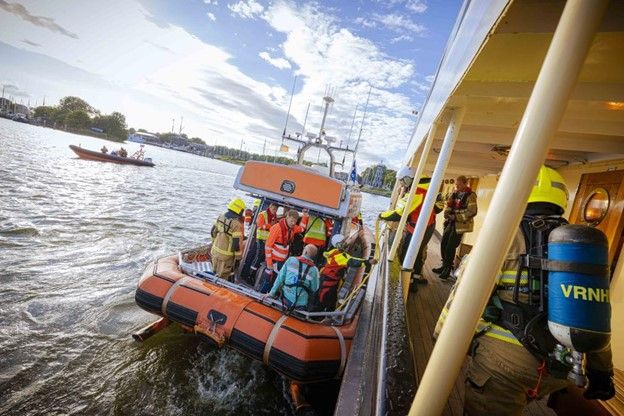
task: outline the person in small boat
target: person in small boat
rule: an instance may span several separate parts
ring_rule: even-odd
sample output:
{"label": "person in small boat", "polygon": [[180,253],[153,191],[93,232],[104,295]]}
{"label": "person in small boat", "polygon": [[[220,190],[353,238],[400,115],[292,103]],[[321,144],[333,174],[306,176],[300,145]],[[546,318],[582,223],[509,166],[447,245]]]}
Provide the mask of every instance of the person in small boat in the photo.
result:
{"label": "person in small boat", "polygon": [[124,157],[124,159],[128,155],[126,150],[122,147],[121,147],[118,152],[118,154],[120,157]]}
{"label": "person in small boat", "polygon": [[319,272],[313,261],[317,254],[317,247],[311,244],[307,244],[304,248],[301,256],[294,256],[287,259],[276,278],[270,291],[265,297],[275,297],[280,291],[282,301],[286,307],[290,310],[296,309],[301,310],[312,310],[316,293],[319,288]]}
{"label": "person in small boat", "polygon": [[228,210],[224,214],[220,215],[211,230],[212,242],[211,255],[214,272],[223,279],[230,280],[234,270],[236,261],[240,260],[241,256],[241,244],[243,236],[243,220],[242,215],[245,209],[245,204],[243,200],[239,198],[234,198],[227,206]]}
{"label": "person in small boat", "polygon": [[107,154],[108,152],[108,150],[106,146],[105,145],[100,149],[102,153]]}
{"label": "person in small boat", "polygon": [[265,261],[265,244],[269,236],[270,230],[278,221],[277,216],[278,205],[274,202],[269,204],[268,208],[257,215],[256,224],[256,246],[255,255],[252,259],[250,266],[250,270],[251,276],[254,276],[258,268],[263,261]]}
{"label": "person in small boat", "polygon": [[317,247],[317,258],[314,258],[315,264],[319,265],[319,255],[326,246],[327,236],[327,228],[325,220],[321,217],[314,216],[310,216],[307,229],[303,237],[303,243],[306,245],[311,244]]}
{"label": "person in small boat", "polygon": [[325,266],[320,270],[321,278],[320,289],[318,295],[320,306],[325,311],[333,311],[336,306],[339,285],[349,267],[359,267],[363,265],[369,266],[378,262],[374,259],[368,260],[351,256],[345,251],[344,236],[337,234],[331,237],[330,243],[333,248],[323,254],[326,260]]}
{"label": "person in small boat", "polygon": [[295,209],[290,209],[283,218],[271,227],[265,245],[265,253],[266,267],[262,282],[260,286],[260,292],[265,293],[269,290],[274,279],[274,275],[281,270],[282,266],[288,257],[295,236],[306,231],[308,220],[307,209],[304,209],[300,224],[296,224],[299,219],[299,214]]}

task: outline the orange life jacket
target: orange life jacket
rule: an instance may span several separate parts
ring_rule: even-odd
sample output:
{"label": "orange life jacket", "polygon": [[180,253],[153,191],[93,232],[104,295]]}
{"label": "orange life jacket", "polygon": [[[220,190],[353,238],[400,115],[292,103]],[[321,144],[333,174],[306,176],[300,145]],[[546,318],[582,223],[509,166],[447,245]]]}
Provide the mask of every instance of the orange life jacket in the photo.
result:
{"label": "orange life jacket", "polygon": [[273,262],[283,262],[288,258],[289,252],[289,244],[293,241],[295,234],[301,233],[306,230],[308,217],[304,214],[300,225],[296,225],[289,229],[286,222],[286,218],[282,218],[279,222],[271,227],[265,247],[265,255],[267,267],[271,268],[273,266]]}
{"label": "orange life jacket", "polygon": [[[406,229],[408,233],[413,234],[422,206],[422,202],[420,205],[409,214],[406,225]],[[417,187],[415,194],[422,196],[422,200],[424,203],[425,196],[428,191],[420,187]],[[427,225],[432,225],[435,221],[435,214],[432,210]]]}

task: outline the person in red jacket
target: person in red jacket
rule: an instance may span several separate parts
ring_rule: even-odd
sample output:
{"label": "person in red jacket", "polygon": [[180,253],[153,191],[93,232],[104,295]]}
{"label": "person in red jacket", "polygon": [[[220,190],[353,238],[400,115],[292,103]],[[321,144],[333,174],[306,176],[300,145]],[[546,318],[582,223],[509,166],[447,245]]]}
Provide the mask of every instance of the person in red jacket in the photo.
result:
{"label": "person in red jacket", "polygon": [[344,236],[337,234],[331,237],[330,243],[333,248],[323,254],[327,261],[325,265],[320,272],[321,276],[321,280],[318,297],[319,303],[324,311],[331,311],[335,310],[338,296],[338,289],[340,282],[344,277],[346,270],[350,267],[359,267],[363,265],[370,265],[378,263],[376,259],[367,260],[351,256],[345,251],[344,242]]}
{"label": "person in red jacket", "polygon": [[[299,213],[295,210],[291,208],[279,222],[271,227],[265,245],[266,273],[270,284],[273,280],[274,273],[279,271],[289,256],[290,245],[296,234],[304,233],[307,229],[308,219],[307,209],[304,209],[300,224],[298,226]],[[266,282],[262,286],[261,291],[268,291],[271,286],[267,286]]]}

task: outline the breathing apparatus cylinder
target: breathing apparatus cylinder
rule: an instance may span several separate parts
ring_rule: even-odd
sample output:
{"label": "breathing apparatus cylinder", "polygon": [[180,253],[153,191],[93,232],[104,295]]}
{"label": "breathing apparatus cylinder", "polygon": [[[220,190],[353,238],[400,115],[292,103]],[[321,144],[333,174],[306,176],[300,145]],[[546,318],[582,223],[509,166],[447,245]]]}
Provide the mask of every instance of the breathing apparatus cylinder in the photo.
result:
{"label": "breathing apparatus cylinder", "polygon": [[552,231],[549,236],[548,249],[548,327],[553,336],[563,345],[577,352],[584,353],[602,350],[610,342],[610,322],[611,310],[609,300],[608,251],[608,241],[605,235],[598,229],[583,225],[563,225]]}

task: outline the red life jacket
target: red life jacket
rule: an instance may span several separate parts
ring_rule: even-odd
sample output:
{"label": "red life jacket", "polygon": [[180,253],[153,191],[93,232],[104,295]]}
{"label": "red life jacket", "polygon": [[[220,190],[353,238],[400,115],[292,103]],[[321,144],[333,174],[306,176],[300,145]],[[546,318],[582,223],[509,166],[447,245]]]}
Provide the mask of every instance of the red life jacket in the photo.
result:
{"label": "red life jacket", "polygon": [[327,264],[320,270],[321,278],[321,282],[319,292],[319,298],[322,302],[328,291],[338,285],[348,266],[349,256],[341,250],[334,249],[327,253]]}
{"label": "red life jacket", "polygon": [[[406,229],[409,234],[413,234],[422,206],[422,202],[416,209],[409,214],[406,225]],[[428,191],[420,187],[417,187],[415,194],[422,196],[423,203],[427,192]],[[432,210],[427,225],[432,225],[435,221],[435,214]]]}

